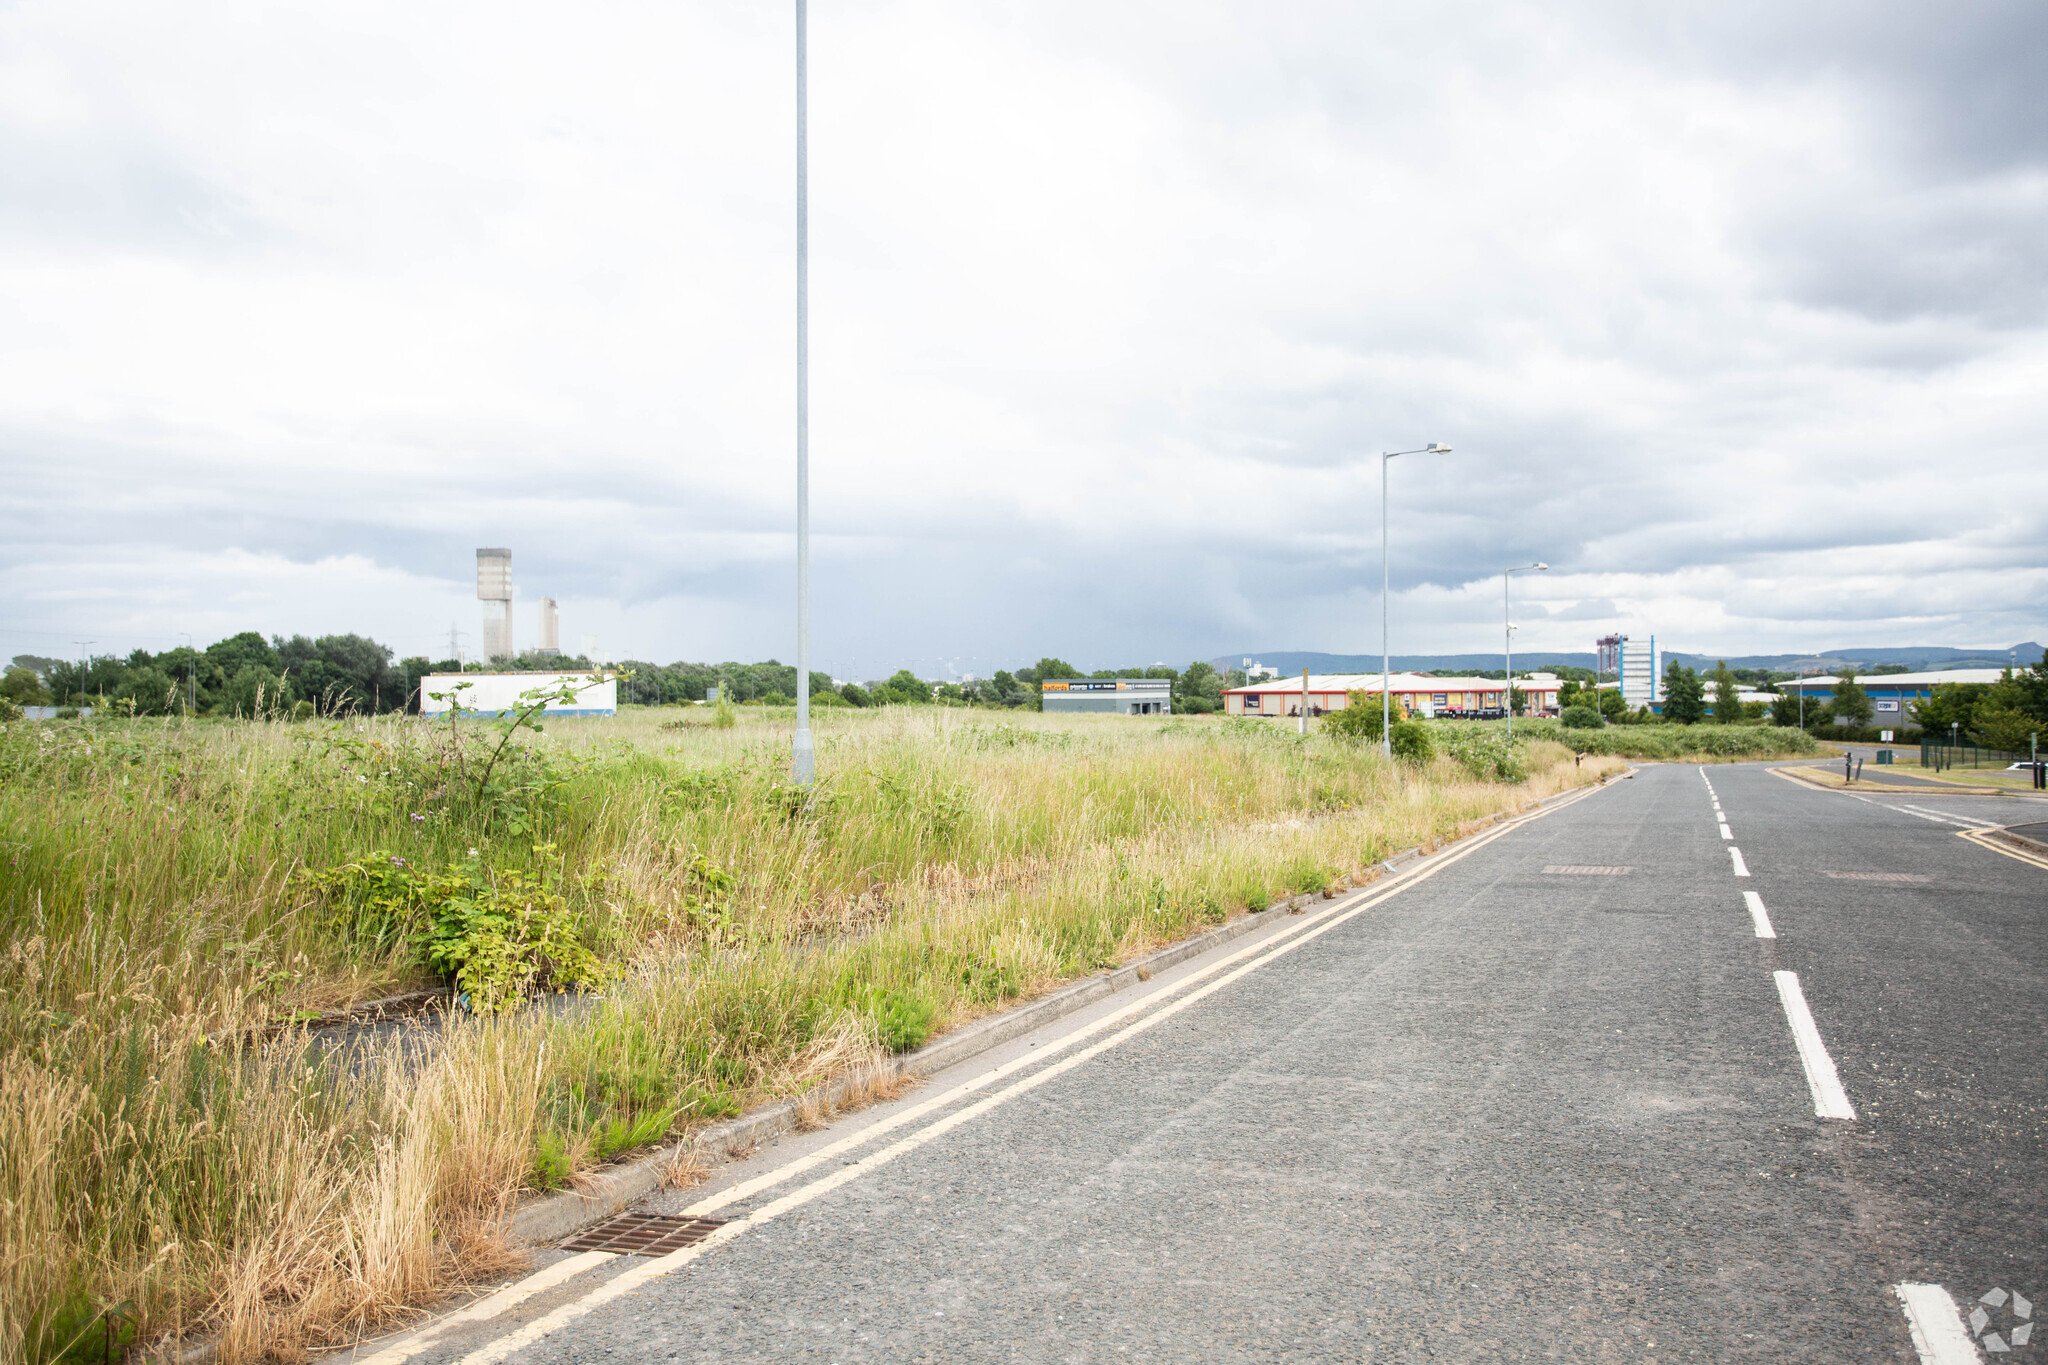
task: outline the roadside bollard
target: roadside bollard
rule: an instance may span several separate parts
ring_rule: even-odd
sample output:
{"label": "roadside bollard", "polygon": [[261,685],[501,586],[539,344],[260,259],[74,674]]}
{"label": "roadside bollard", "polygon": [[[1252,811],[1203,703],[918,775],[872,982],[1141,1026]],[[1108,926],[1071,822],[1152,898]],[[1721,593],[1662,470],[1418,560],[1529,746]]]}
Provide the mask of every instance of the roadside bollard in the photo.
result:
{"label": "roadside bollard", "polygon": [[1851,755],[1845,752],[1844,757],[1844,775],[1845,785],[1853,781],[1852,768],[1852,760]]}

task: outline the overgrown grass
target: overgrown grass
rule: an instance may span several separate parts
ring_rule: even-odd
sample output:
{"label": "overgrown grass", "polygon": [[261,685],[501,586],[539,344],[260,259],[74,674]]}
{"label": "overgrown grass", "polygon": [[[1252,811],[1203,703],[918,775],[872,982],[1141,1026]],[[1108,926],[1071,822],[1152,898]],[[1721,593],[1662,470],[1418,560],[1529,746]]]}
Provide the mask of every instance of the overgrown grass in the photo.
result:
{"label": "overgrown grass", "polygon": [[1748,759],[1803,756],[1824,752],[1811,735],[1797,728],[1742,724],[1627,724],[1587,730],[1565,729],[1553,720],[1518,722],[1517,730],[1566,744],[1579,753],[1649,760],[1700,759]]}
{"label": "overgrown grass", "polygon": [[[1497,811],[1596,776],[1555,742],[1464,741],[1422,769],[1260,723],[1028,717],[904,708],[819,716],[820,785],[806,793],[785,780],[786,729],[737,707],[719,724],[678,724],[674,711],[551,724],[480,791],[464,745],[424,722],[13,724],[0,741],[0,1356],[41,1360],[172,1329],[218,1332],[228,1361],[305,1352],[383,1326],[452,1282],[502,1265],[493,1227],[520,1192],[560,1185],[594,1162],[920,1044],[931,1033],[1249,909],[1359,873],[1396,848],[1448,836]],[[433,980],[434,945],[536,920],[510,984],[563,982],[567,933],[609,984],[590,1009],[449,1015],[441,1027],[344,1055],[267,1025]]]}

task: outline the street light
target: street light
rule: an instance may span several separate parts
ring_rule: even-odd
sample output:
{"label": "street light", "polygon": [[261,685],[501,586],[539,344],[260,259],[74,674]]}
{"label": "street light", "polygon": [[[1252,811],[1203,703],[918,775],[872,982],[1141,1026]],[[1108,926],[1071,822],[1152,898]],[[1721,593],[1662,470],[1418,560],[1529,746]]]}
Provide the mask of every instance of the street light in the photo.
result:
{"label": "street light", "polygon": [[798,784],[808,786],[815,777],[815,757],[809,719],[808,420],[807,113],[806,0],[795,0],[796,108],[796,404],[798,639],[797,660],[797,713],[793,747],[793,777]]}
{"label": "street light", "polygon": [[1391,757],[1390,661],[1388,596],[1390,583],[1388,562],[1388,463],[1392,458],[1421,453],[1450,453],[1450,447],[1434,442],[1425,447],[1412,450],[1382,453],[1382,534],[1383,568],[1382,601],[1383,610],[1382,633],[1383,638],[1382,735],[1383,756]]}
{"label": "street light", "polygon": [[1547,571],[1548,565],[1542,562],[1536,562],[1526,566],[1516,566],[1503,570],[1504,632],[1505,690],[1503,695],[1507,717],[1507,735],[1512,738],[1512,690],[1511,634],[1514,627],[1507,619],[1510,612],[1509,601],[1509,578],[1514,572],[1537,571]]}
{"label": "street light", "polygon": [[[86,679],[90,668],[89,648],[98,642],[93,640],[73,641],[74,646],[80,651],[80,672],[76,684],[78,691],[78,704],[82,710],[84,704]],[[62,697],[57,699],[62,705]]]}

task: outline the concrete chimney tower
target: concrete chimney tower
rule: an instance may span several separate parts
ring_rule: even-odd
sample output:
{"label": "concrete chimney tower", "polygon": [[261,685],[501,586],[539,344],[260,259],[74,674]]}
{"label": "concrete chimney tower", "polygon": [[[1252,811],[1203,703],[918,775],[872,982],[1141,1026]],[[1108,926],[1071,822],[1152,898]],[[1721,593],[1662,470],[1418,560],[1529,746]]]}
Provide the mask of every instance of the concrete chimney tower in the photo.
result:
{"label": "concrete chimney tower", "polygon": [[507,548],[478,548],[477,553],[477,596],[482,604],[483,630],[483,653],[486,661],[509,657],[515,653],[511,615],[512,589],[510,570],[511,551]]}
{"label": "concrete chimney tower", "polygon": [[560,654],[557,602],[550,596],[541,596],[538,603],[539,628],[537,653],[551,656]]}

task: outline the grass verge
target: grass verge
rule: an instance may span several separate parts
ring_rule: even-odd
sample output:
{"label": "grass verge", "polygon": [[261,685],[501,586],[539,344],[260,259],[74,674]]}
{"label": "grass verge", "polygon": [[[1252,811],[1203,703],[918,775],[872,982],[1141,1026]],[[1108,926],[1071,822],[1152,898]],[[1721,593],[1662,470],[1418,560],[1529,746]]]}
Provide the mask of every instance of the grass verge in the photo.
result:
{"label": "grass verge", "polygon": [[[1422,767],[1254,722],[1047,718],[893,708],[820,717],[820,785],[804,792],[784,779],[785,730],[750,715],[728,728],[675,724],[660,713],[551,724],[478,781],[478,740],[424,722],[12,724],[0,736],[0,1235],[0,1352],[8,1359],[80,1358],[166,1330],[216,1333],[227,1361],[300,1356],[388,1326],[454,1284],[508,1263],[495,1231],[510,1203],[624,1152],[860,1068],[946,1028],[1294,892],[1306,891],[1616,767],[1545,740],[1467,745]],[[275,1024],[451,975],[477,1008],[344,1051]],[[586,1008],[566,1014],[518,1006],[523,992],[599,982]]]}

